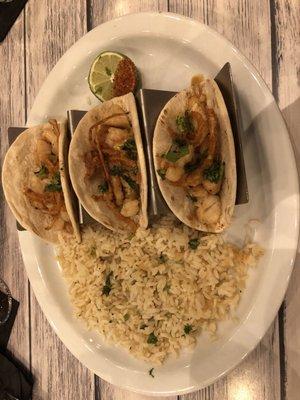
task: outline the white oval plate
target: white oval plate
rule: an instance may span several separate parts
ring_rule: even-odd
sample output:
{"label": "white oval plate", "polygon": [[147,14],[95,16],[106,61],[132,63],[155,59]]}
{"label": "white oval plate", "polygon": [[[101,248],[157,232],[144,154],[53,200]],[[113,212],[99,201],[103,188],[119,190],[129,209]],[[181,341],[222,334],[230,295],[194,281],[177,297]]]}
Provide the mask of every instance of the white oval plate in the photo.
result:
{"label": "white oval plate", "polygon": [[206,386],[222,376],[238,363],[255,347],[266,331],[274,318],[283,299],[292,269],[297,244],[299,211],[298,184],[294,156],[286,127],[280,112],[265,83],[247,59],[229,42],[208,27],[188,18],[168,13],[144,13],[125,16],[100,25],[73,45],[59,61],[44,83],[36,99],[30,114],[28,125],[36,124],[50,117],[65,116],[68,109],[88,109],[99,103],[88,89],[87,77],[90,64],[97,54],[104,50],[115,50],[126,54],[134,60],[142,75],[143,87],[156,89],[179,90],[188,86],[192,75],[199,72],[214,76],[228,60],[231,64],[241,108],[242,121],[244,129],[243,142],[250,197],[250,204],[236,207],[234,222],[227,235],[230,239],[241,243],[245,233],[245,226],[250,219],[259,219],[253,238],[265,247],[266,253],[260,264],[250,275],[246,290],[237,311],[238,321],[228,321],[220,324],[219,339],[213,343],[205,336],[199,337],[199,344],[193,352],[184,351],[178,359],[169,359],[164,366],[155,369],[155,379],[148,375],[148,371],[152,366],[134,359],[123,350],[105,343],[97,333],[87,331],[83,324],[73,318],[66,287],[52,247],[26,232],[20,233],[20,241],[27,272],[39,304],[57,334],[72,353],[86,366],[105,380],[127,389],[146,394],[167,395],[187,393]]}

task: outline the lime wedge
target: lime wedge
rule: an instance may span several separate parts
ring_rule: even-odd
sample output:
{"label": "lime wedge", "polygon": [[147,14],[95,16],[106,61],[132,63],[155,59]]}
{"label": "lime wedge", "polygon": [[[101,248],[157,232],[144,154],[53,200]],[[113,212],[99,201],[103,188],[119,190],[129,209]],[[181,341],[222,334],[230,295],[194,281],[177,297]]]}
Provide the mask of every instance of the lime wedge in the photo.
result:
{"label": "lime wedge", "polygon": [[101,53],[97,57],[94,61],[90,69],[88,80],[90,88],[93,93],[96,97],[102,101],[106,101],[114,97],[113,89],[113,85],[114,75],[117,69],[119,62],[127,57],[119,53],[106,51]]}

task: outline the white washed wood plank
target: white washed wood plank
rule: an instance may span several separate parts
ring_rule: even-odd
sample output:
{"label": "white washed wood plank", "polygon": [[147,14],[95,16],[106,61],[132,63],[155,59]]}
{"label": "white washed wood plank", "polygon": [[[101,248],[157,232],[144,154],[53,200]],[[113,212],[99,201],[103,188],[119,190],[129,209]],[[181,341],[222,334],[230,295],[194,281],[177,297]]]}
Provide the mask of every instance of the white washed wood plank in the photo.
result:
{"label": "white washed wood plank", "polygon": [[[30,369],[29,325],[28,286],[28,282],[21,256],[18,240],[15,220],[7,206],[4,199],[1,185],[0,220],[0,251],[1,255],[0,260],[0,275],[9,286],[13,295],[20,303],[17,317],[13,329],[9,344],[9,348],[15,356]],[[13,27],[3,43],[0,44],[0,91],[1,95],[0,102],[0,130],[1,166],[8,146],[7,131],[8,126],[21,126],[25,123],[24,67],[24,16],[22,12]]]}
{"label": "white washed wood plank", "polygon": [[[183,0],[169,0],[169,11],[177,12],[194,18],[209,25],[234,43],[244,55],[248,57],[260,72],[270,88],[272,84],[272,72],[270,39],[271,35],[270,26],[270,15],[269,2],[238,0],[226,0],[218,3],[212,0],[203,1]],[[237,367],[226,377],[207,388],[196,393],[180,397],[186,400],[206,400],[210,399],[221,400],[240,398],[248,398],[252,400],[271,400],[280,398],[280,376],[278,330],[278,323],[276,320],[257,348]]]}
{"label": "white washed wood plank", "polygon": [[[167,0],[156,0],[158,1],[144,0],[140,1],[132,0],[127,1],[123,0],[111,0],[105,1],[91,0],[89,16],[90,28],[94,27],[101,23],[119,16],[134,12],[151,11],[167,11]],[[123,390],[110,384],[103,380],[98,380],[98,384],[96,386],[96,399],[107,400],[137,400],[150,399],[153,397],[144,396]],[[175,400],[177,396],[173,397],[168,397],[169,400]],[[159,397],[155,397],[155,399],[160,399]]]}
{"label": "white washed wood plank", "polygon": [[[58,60],[70,46],[86,32],[86,0],[50,0],[44,1],[32,0],[28,2],[26,13],[26,48],[27,76],[28,112],[38,91],[47,75]],[[32,370],[36,380],[33,399],[50,400],[71,400],[75,399],[90,400],[94,399],[94,375],[76,360],[60,341],[48,323],[39,306],[33,293],[31,293],[31,335],[32,357]]]}
{"label": "white washed wood plank", "polygon": [[[285,119],[293,142],[296,159],[298,166],[298,171],[300,171],[300,112],[299,68],[300,52],[300,6],[299,1],[295,0],[286,1],[282,0],[278,0],[274,2],[274,8],[276,29],[275,36],[276,46],[275,61],[278,75],[274,81],[277,86],[276,91],[277,99]],[[298,252],[293,272],[287,293],[284,305],[284,318],[285,372],[286,371],[284,392],[287,400],[295,400],[299,398],[300,388],[300,322],[299,318],[300,296],[300,250],[298,247]]]}

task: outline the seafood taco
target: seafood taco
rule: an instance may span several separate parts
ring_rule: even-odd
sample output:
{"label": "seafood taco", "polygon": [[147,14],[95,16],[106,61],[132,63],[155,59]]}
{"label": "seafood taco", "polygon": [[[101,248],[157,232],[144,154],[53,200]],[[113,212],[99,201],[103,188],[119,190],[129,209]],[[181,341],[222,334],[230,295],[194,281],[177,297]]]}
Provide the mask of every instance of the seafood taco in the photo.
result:
{"label": "seafood taco", "polygon": [[82,205],[93,218],[111,230],[129,231],[135,231],[138,226],[147,227],[148,222],[147,213],[147,181],[145,161],[134,95],[130,93],[123,96],[112,99],[97,106],[85,114],[76,129],[70,145],[69,158],[70,177],[75,191]]}
{"label": "seafood taco", "polygon": [[80,233],[75,214],[71,191],[68,184],[68,175],[65,162],[68,150],[67,133],[64,123],[58,124],[56,120],[49,120],[48,123],[29,128],[19,135],[7,152],[2,169],[2,181],[5,197],[15,217],[23,227],[51,243],[58,243],[58,236],[60,232],[64,232],[75,235],[80,242]]}
{"label": "seafood taco", "polygon": [[221,93],[215,81],[198,74],[192,79],[190,88],[175,95],[166,105],[159,116],[154,133],[153,146],[154,161],[159,187],[169,207],[178,218],[187,225],[198,230],[210,232],[220,232],[229,226],[234,208],[236,192],[236,168],[234,142],[230,122],[225,104]]}

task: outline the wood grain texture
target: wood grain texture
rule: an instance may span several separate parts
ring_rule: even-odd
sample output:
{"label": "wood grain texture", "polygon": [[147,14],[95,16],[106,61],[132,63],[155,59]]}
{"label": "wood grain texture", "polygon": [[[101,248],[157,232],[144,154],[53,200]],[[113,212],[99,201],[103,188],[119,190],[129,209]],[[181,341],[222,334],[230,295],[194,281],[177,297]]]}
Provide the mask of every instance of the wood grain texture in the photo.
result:
{"label": "wood grain texture", "polygon": [[[19,247],[15,220],[4,200],[3,194],[1,185],[0,214],[0,251],[1,255],[0,260],[0,277],[4,279],[11,291],[13,296],[20,302],[20,305],[10,340],[9,347],[13,352],[17,358],[30,368],[30,349],[28,307],[28,282]],[[12,125],[22,126],[25,121],[24,103],[25,105],[24,82],[24,16],[22,12],[13,28],[5,40],[0,46],[0,90],[1,94],[0,103],[0,130],[1,166],[3,161],[5,153],[8,147],[7,134],[7,128]]]}
{"label": "wood grain texture", "polygon": [[[300,134],[299,130],[300,124],[300,91],[299,87],[300,79],[300,68],[299,64],[300,56],[300,37],[299,33],[300,9],[299,1],[295,0],[287,2],[283,0],[278,0],[273,3],[274,6],[273,11],[274,24],[276,28],[274,34],[274,43],[273,62],[276,66],[277,72],[277,81],[275,79],[277,100],[285,118],[294,147],[295,154],[298,165],[298,171],[300,171]],[[298,252],[293,272],[283,308],[283,316],[285,363],[285,384],[282,392],[286,399],[291,400],[298,400],[300,391],[300,374],[299,370],[300,362],[300,321],[298,317],[299,313],[300,285],[300,253],[298,248]]]}
{"label": "wood grain texture", "polygon": [[[222,1],[206,0],[68,0],[62,2],[57,0],[29,0],[26,9],[26,19],[22,13],[9,35],[0,46],[0,131],[1,161],[7,148],[6,129],[9,125],[23,125],[25,118],[42,83],[53,66],[68,48],[89,29],[105,21],[124,14],[141,11],[166,11],[169,4],[169,10],[193,17],[211,26],[230,40],[253,62],[275,94],[288,125],[300,168],[299,111],[300,106],[299,93],[299,0],[272,0],[268,1],[226,0]],[[95,377],[71,355],[57,337],[43,315],[33,295],[29,292],[26,274],[21,259],[14,219],[5,204],[1,193],[0,214],[0,249],[2,256],[0,262],[0,275],[6,281],[21,304],[10,342],[10,348],[25,365],[31,366],[36,379],[36,384],[33,399],[69,400],[145,400],[150,398],[123,391]],[[259,346],[236,368],[226,377],[205,389],[186,396],[180,396],[180,400],[279,400],[281,391],[285,397],[281,400],[295,400],[299,398],[300,384],[300,323],[298,318],[300,293],[300,256],[299,254],[286,298],[283,321],[284,335],[285,365],[286,379],[284,387],[280,387],[279,349],[278,321],[272,325]],[[24,68],[24,60],[26,65],[26,75]]]}
{"label": "wood grain texture", "polygon": [[[47,75],[58,60],[68,48],[86,32],[86,1],[72,0],[65,1],[53,0],[42,1],[36,0],[30,0],[26,10],[26,46],[28,113],[38,91]],[[89,400],[94,398],[94,375],[89,371],[65,348],[49,325],[38,304],[33,293],[31,293],[31,323],[32,371],[36,379],[33,400],[74,400]]]}
{"label": "wood grain texture", "polygon": [[[168,10],[189,16],[209,25],[227,38],[255,65],[271,89],[272,81],[271,42],[270,10],[268,1],[259,2],[255,1],[251,2],[244,0],[229,0],[218,2],[211,0],[204,1],[170,0]],[[212,385],[197,393],[181,397],[186,400],[227,400],[243,398],[254,400],[274,400],[280,398],[280,375],[278,321],[276,320],[256,349],[237,367],[226,377]]]}

